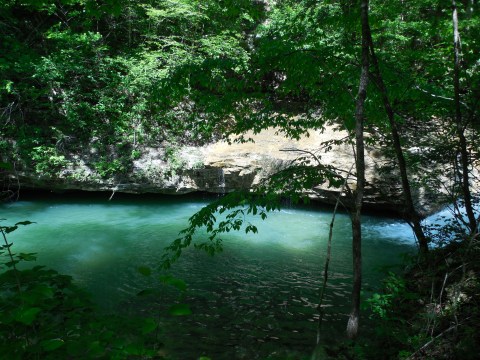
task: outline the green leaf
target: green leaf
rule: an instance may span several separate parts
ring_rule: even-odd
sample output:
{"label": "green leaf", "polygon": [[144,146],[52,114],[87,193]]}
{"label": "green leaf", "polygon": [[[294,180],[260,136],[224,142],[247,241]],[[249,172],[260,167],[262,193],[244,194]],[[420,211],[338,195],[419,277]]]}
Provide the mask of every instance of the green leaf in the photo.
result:
{"label": "green leaf", "polygon": [[89,355],[92,357],[98,357],[104,353],[104,350],[100,344],[100,341],[94,341],[90,343],[89,348]]}
{"label": "green leaf", "polygon": [[12,267],[20,262],[17,260],[13,260],[15,261],[10,261],[5,263],[6,266],[8,267]]}
{"label": "green leaf", "polygon": [[186,291],[187,287],[186,283],[183,280],[175,278],[171,276],[167,275],[168,276],[160,276],[160,281],[165,284],[175,287],[181,291]]}
{"label": "green leaf", "polygon": [[55,294],[54,289],[48,286],[44,285],[38,285],[33,291],[37,292],[39,294],[44,298],[47,299],[51,299],[53,298]]}
{"label": "green leaf", "polygon": [[18,225],[26,225],[33,224],[33,222],[27,221],[21,221],[23,222],[18,222],[13,226],[5,227],[1,227],[7,234],[12,232],[16,230],[18,227]]}
{"label": "green leaf", "polygon": [[34,224],[34,222],[28,221],[21,221],[23,222],[18,222],[15,224],[16,226],[20,225],[24,225],[24,226],[32,224]]}
{"label": "green leaf", "polygon": [[246,230],[245,228],[246,233],[252,232],[254,233],[258,233],[258,231],[257,227],[251,224],[249,224],[246,228]]}
{"label": "green leaf", "polygon": [[143,346],[139,344],[128,344],[125,348],[126,353],[130,355],[134,355],[138,356],[143,354],[144,350],[145,350]]}
{"label": "green leaf", "polygon": [[25,261],[34,261],[38,258],[34,255],[36,255],[36,253],[21,253],[17,255],[18,258]]}
{"label": "green leaf", "polygon": [[61,339],[49,339],[51,340],[46,340],[41,342],[41,345],[44,350],[49,351],[53,351],[59,348],[64,345],[65,342]]}
{"label": "green leaf", "polygon": [[170,315],[179,316],[191,315],[193,313],[192,312],[189,305],[187,304],[176,304],[172,306],[171,306],[169,310]]}
{"label": "green leaf", "polygon": [[154,319],[150,318],[146,318],[142,327],[142,334],[144,335],[150,333],[156,329],[157,328],[157,324]]}
{"label": "green leaf", "polygon": [[141,266],[137,268],[137,271],[141,274],[145,276],[150,276],[151,274],[151,269],[149,267],[145,266]]}
{"label": "green leaf", "polygon": [[26,291],[22,293],[22,297],[25,301],[25,303],[33,305],[34,304],[45,301],[46,300],[53,299],[54,295],[54,290],[46,285],[40,284],[39,285],[29,291]]}
{"label": "green leaf", "polygon": [[12,232],[16,230],[19,227],[17,226],[13,226],[9,227],[3,227],[3,229],[7,234]]}
{"label": "green leaf", "polygon": [[31,325],[36,318],[41,309],[37,307],[31,307],[33,308],[20,309],[20,310],[17,314],[16,313],[15,320],[20,322],[26,325]]}

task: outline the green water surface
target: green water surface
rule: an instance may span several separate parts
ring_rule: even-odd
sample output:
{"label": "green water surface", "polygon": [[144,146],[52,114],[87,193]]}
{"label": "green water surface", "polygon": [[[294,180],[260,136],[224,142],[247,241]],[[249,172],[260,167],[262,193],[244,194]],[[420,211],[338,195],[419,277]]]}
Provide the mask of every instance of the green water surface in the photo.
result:
{"label": "green water surface", "polygon": [[[194,312],[191,316],[175,317],[168,315],[167,307],[177,300],[177,294],[167,290],[155,301],[140,299],[136,294],[144,288],[160,286],[154,277],[145,277],[136,270],[140,266],[156,267],[165,248],[187,224],[188,218],[212,199],[197,197],[147,197],[116,196],[108,202],[109,195],[87,195],[71,197],[49,196],[0,205],[2,224],[11,225],[18,221],[28,220],[37,223],[20,229],[9,235],[16,252],[38,252],[37,264],[46,265],[73,277],[76,283],[90,291],[94,298],[105,311],[124,312],[158,312],[163,318],[163,336],[168,354],[175,359],[196,359],[203,354],[215,359],[263,359],[288,353],[307,358],[315,343],[318,297],[325,257],[331,210],[319,208],[290,208],[270,214],[267,220],[251,219],[259,229],[259,234],[231,233],[224,236],[224,252],[212,257],[193,249],[186,251],[170,271],[189,285],[185,300]],[[409,227],[399,220],[377,216],[363,216],[364,289],[366,293],[379,286],[386,267],[401,263],[402,255],[414,251],[413,235]],[[342,338],[349,307],[351,276],[351,231],[349,217],[345,214],[338,214],[334,229],[330,278],[325,302],[326,320],[322,327],[326,339]]]}

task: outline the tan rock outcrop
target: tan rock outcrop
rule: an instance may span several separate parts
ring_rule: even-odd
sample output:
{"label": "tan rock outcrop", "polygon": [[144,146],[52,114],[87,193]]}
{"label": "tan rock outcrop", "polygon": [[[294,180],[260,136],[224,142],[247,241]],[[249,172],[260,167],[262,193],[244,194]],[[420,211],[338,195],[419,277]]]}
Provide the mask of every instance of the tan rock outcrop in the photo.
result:
{"label": "tan rock outcrop", "polygon": [[[200,147],[187,146],[177,149],[168,156],[165,148],[147,147],[139,149],[141,153],[138,159],[133,161],[132,169],[127,173],[106,178],[101,176],[87,164],[93,159],[85,159],[76,154],[69,169],[65,169],[56,177],[40,177],[28,171],[18,174],[23,188],[39,188],[53,190],[75,190],[124,192],[131,193],[149,193],[182,194],[199,191],[215,193],[224,193],[239,189],[249,189],[280,169],[287,166],[300,156],[305,156],[305,151],[313,153],[323,165],[333,166],[346,175],[354,163],[352,146],[345,141],[347,133],[330,127],[322,131],[314,131],[297,141],[284,137],[274,129],[268,129],[256,134],[246,134],[247,138],[251,137],[252,142],[228,144],[225,140]],[[367,185],[365,197],[365,205],[380,209],[386,209],[400,212],[402,202],[400,185],[396,173],[386,174],[378,170],[385,164],[385,159],[379,149],[367,148],[366,157],[366,175]],[[326,184],[319,184],[312,189],[304,189],[309,197],[327,203],[335,202],[340,189],[327,188]],[[432,205],[431,196],[421,188],[415,192],[417,205],[423,213],[427,214],[437,209]],[[353,188],[355,183],[353,175],[348,185]]]}

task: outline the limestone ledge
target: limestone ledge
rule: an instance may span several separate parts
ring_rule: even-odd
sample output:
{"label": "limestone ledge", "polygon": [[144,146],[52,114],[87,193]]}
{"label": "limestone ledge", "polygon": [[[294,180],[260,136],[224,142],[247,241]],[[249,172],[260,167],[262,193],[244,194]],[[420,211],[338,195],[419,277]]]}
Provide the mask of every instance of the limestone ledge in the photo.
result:
{"label": "limestone ledge", "polygon": [[[228,144],[222,141],[201,147],[184,147],[178,150],[176,161],[173,165],[165,158],[165,151],[161,148],[142,148],[140,157],[134,161],[132,170],[126,175],[103,178],[87,166],[87,162],[79,155],[75,155],[73,166],[62,171],[57,177],[40,177],[28,171],[20,172],[18,176],[22,188],[60,191],[67,190],[100,191],[135,193],[183,194],[195,192],[225,193],[241,189],[250,189],[261,181],[277,171],[287,166],[300,156],[304,156],[306,151],[315,153],[319,161],[325,165],[330,165],[342,170],[345,174],[349,172],[353,163],[353,154],[351,145],[330,143],[331,147],[328,151],[322,149],[329,141],[344,139],[347,133],[329,128],[322,132],[314,132],[298,141],[285,138],[274,129],[269,129],[255,135],[247,134],[254,142]],[[401,190],[397,174],[380,175],[379,169],[384,165],[385,160],[377,149],[367,149],[366,158],[366,174],[367,186],[365,194],[365,203],[367,207],[380,210],[399,211],[401,202]],[[304,191],[311,199],[330,204],[335,203],[339,190],[320,185]],[[425,216],[439,209],[432,200],[435,194],[430,194],[419,188],[415,193],[417,205]],[[353,188],[355,183],[353,177],[348,183]]]}

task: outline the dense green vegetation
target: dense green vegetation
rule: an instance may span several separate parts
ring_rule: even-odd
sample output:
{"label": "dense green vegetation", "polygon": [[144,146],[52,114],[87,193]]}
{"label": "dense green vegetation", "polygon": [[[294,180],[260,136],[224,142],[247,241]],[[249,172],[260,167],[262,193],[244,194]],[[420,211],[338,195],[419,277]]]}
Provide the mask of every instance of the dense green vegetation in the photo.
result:
{"label": "dense green vegetation", "polygon": [[79,146],[98,148],[99,156],[92,165],[104,176],[126,171],[137,144],[168,140],[172,142],[201,142],[209,139],[221,130],[215,119],[224,118],[229,114],[239,95],[238,89],[244,87],[243,74],[247,72],[249,58],[247,37],[261,17],[259,5],[246,1],[223,2],[209,1],[167,1],[153,2],[123,1],[101,2],[81,1],[7,1],[1,3],[1,29],[0,96],[2,119],[2,150],[16,154],[17,160],[35,168],[38,174],[54,174],[68,163],[68,154]]}
{"label": "dense green vegetation", "polygon": [[[350,133],[345,141],[355,145],[356,166],[349,175],[321,164],[321,155],[303,154],[296,163],[249,193],[226,196],[197,214],[163,259],[166,268],[192,243],[197,228],[206,226],[212,237],[196,245],[214,254],[222,246],[217,235],[227,231],[241,229],[244,212],[267,216],[266,211],[277,208],[283,195],[301,201],[304,191],[322,182],[345,193],[346,204],[352,216],[355,279],[349,335],[355,339],[358,327],[361,280],[361,216],[365,166],[363,153],[365,146],[376,146],[391,162],[377,172],[398,174],[396,184],[402,187],[402,215],[415,231],[421,256],[404,277],[391,276],[386,280],[384,292],[368,300],[378,321],[379,336],[372,345],[359,340],[353,348],[331,350],[330,355],[364,358],[386,358],[374,350],[387,347],[391,358],[451,357],[468,358],[478,346],[478,267],[475,262],[478,251],[479,218],[475,208],[478,204],[480,73],[480,8],[477,0],[445,2],[434,0],[394,1],[337,1],[161,0],[157,1],[107,0],[4,0],[0,5],[0,169],[4,186],[1,197],[10,198],[18,193],[15,170],[27,170],[52,179],[75,161],[75,155],[85,153],[99,177],[108,178],[130,171],[132,160],[139,156],[139,146],[208,142],[217,138],[275,127],[293,139],[331,123]],[[43,358],[46,352],[64,351],[62,336],[75,327],[77,337],[89,341],[95,319],[79,317],[77,312],[90,312],[90,305],[65,277],[41,269],[34,286],[18,279],[32,274],[12,269],[1,274],[8,286],[2,290],[1,310],[12,314],[1,323],[2,346],[14,347],[16,340],[26,344],[11,358]],[[442,194],[431,201],[454,203],[454,221],[437,230],[425,228],[413,192],[419,188]],[[130,340],[115,348],[105,339],[100,352],[87,355],[74,351],[70,356],[119,358],[139,355],[126,350]],[[71,313],[78,322],[66,323],[60,318],[43,338],[36,335],[36,328],[50,322],[47,316]],[[216,225],[214,213],[229,212],[227,220]],[[354,178],[355,185],[345,186],[345,176]],[[103,330],[115,325],[99,321]],[[10,246],[6,237],[3,251],[8,253]],[[256,231],[255,225],[247,224],[246,231]],[[155,356],[144,347],[142,356]],[[1,227],[4,236],[13,228]],[[331,144],[318,144],[326,152]],[[32,255],[20,254],[22,262]],[[14,257],[4,265],[13,267]],[[75,306],[67,308],[74,297]]]}

